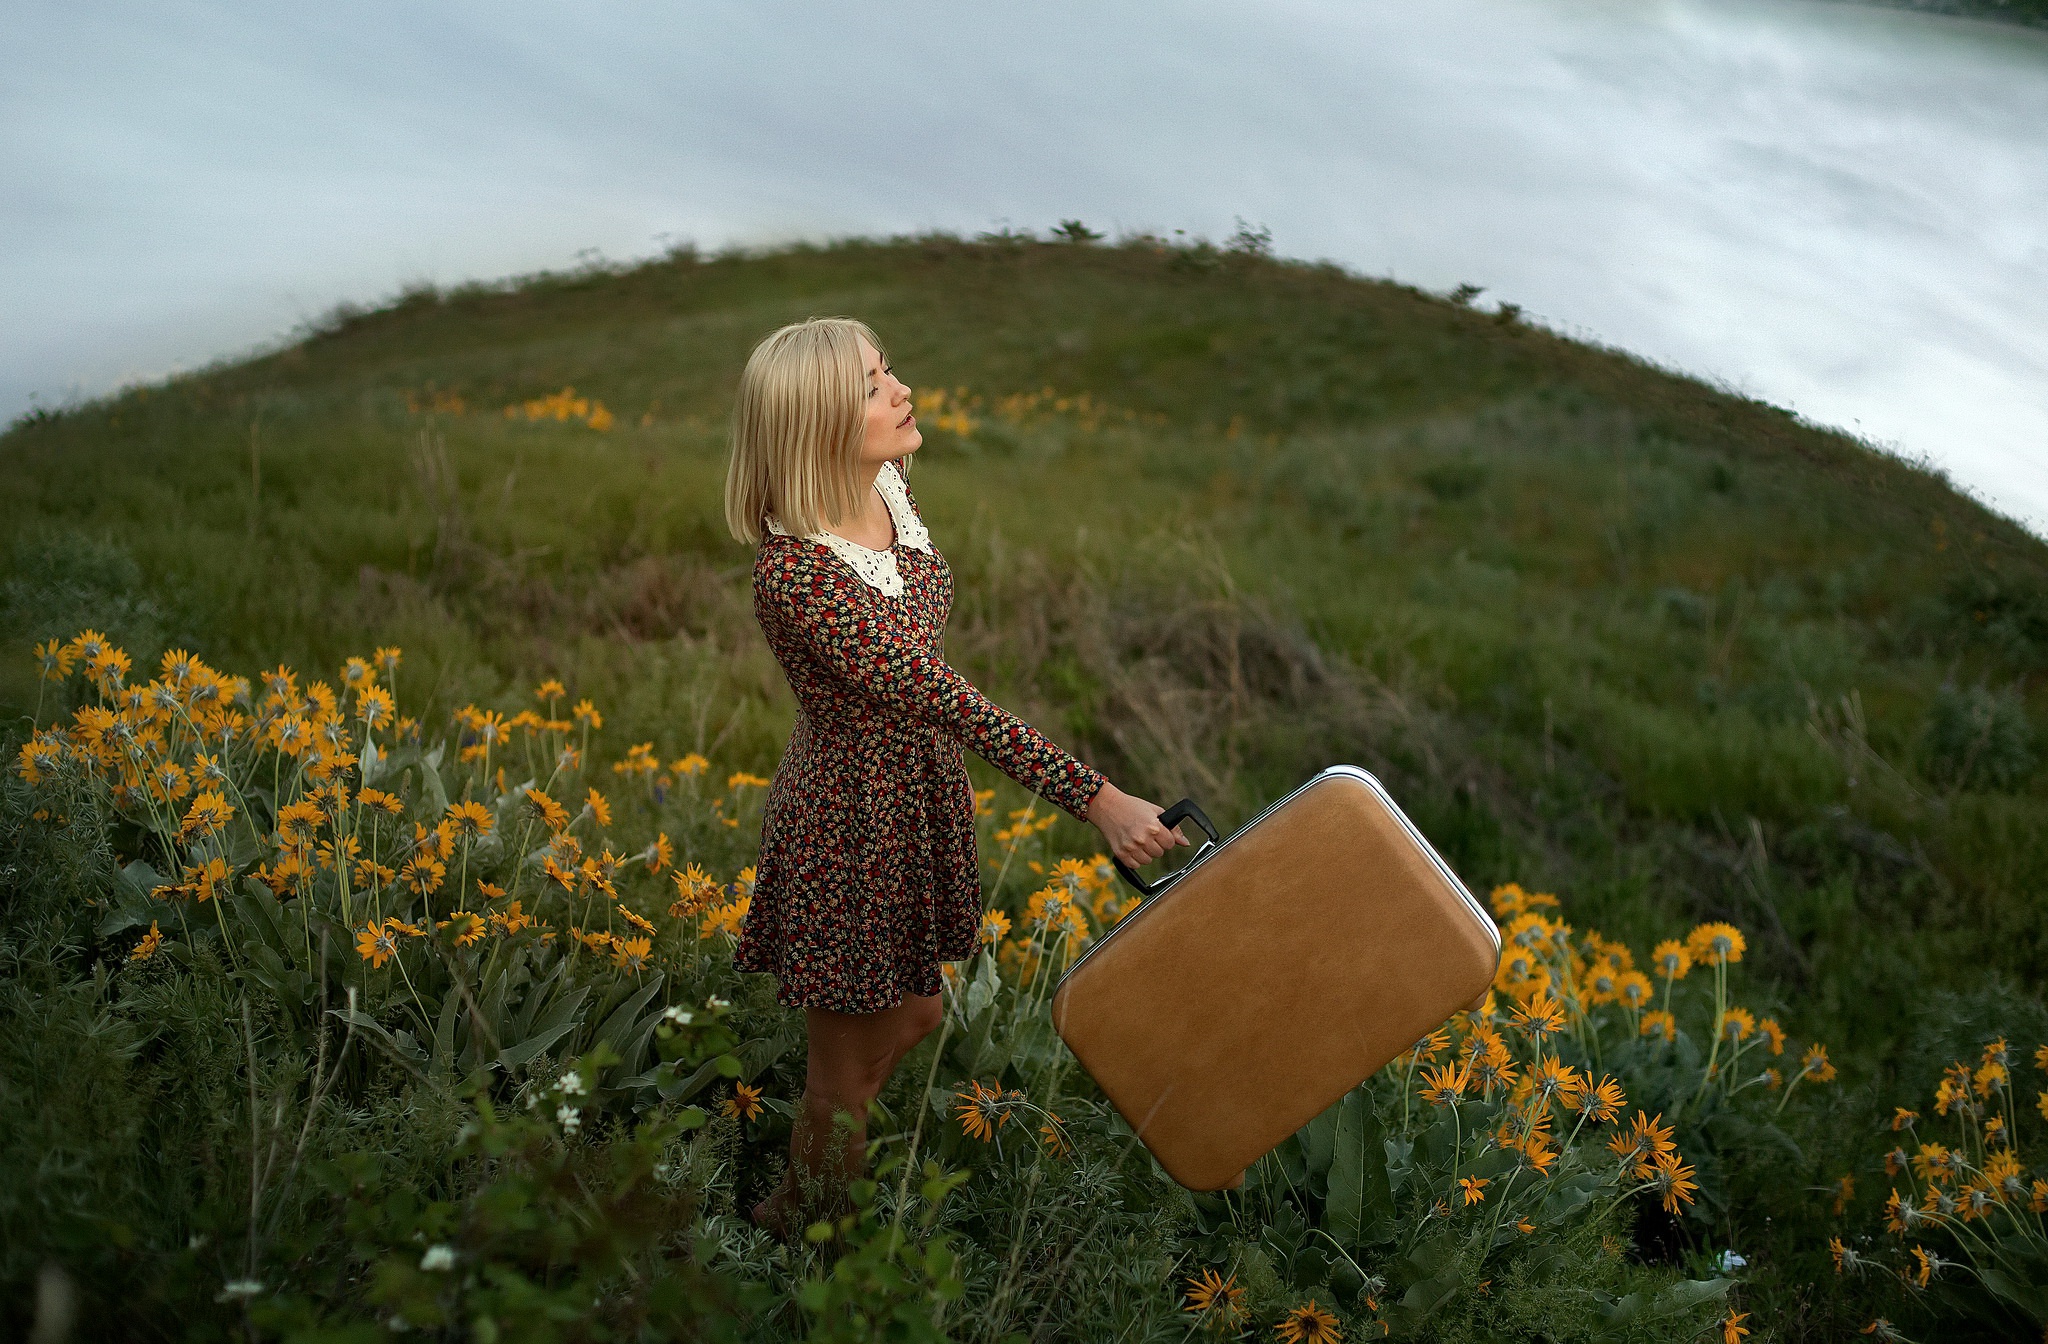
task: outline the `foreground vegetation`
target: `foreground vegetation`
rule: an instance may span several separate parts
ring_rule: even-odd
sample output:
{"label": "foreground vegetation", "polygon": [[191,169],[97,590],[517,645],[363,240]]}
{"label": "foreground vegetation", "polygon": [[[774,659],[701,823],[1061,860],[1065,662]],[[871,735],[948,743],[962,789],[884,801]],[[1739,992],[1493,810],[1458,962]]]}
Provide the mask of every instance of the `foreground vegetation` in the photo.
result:
{"label": "foreground vegetation", "polygon": [[[6,636],[43,656],[0,661],[0,693],[18,715],[5,807],[0,1145],[23,1181],[0,1195],[10,1325],[63,1283],[96,1334],[319,1333],[402,1316],[418,1328],[797,1337],[895,1313],[902,1337],[1175,1338],[1200,1327],[1370,1337],[1835,1337],[1876,1323],[1916,1337],[2002,1337],[2042,1322],[2031,1049],[2048,1035],[2038,998],[2048,807],[2035,739],[2048,615],[2043,546],[1928,476],[1790,416],[1448,299],[1268,258],[1253,234],[1228,247],[928,238],[544,277],[342,314],[278,354],[17,425],[8,435]],[[949,650],[971,675],[1136,791],[1233,821],[1337,759],[1375,769],[1516,937],[1494,1003],[1339,1103],[1226,1195],[1189,1197],[1161,1177],[1049,1034],[1042,1006],[1061,959],[1128,909],[1090,861],[1094,836],[982,769],[992,940],[949,986],[946,1032],[906,1061],[870,1127],[883,1179],[845,1225],[798,1249],[770,1246],[740,1212],[775,1182],[802,1073],[801,1022],[728,964],[759,802],[792,709],[747,613],[746,558],[717,523],[725,391],[752,340],[781,320],[852,311],[880,328],[928,426],[915,486],[960,582]]]}

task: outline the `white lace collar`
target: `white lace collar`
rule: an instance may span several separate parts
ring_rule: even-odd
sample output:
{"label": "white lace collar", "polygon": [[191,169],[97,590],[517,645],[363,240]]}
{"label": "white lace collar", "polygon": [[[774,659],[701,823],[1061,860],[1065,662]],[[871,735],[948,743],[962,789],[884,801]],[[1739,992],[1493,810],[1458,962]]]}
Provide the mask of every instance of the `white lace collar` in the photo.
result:
{"label": "white lace collar", "polygon": [[[877,550],[863,546],[831,532],[819,531],[802,539],[824,544],[871,586],[889,597],[900,596],[904,589],[893,548]],[[896,531],[896,545],[926,551],[931,549],[929,535],[910,504],[901,467],[891,463],[877,474],[875,487],[884,500]],[[767,521],[768,531],[778,535],[792,535],[771,516]]]}

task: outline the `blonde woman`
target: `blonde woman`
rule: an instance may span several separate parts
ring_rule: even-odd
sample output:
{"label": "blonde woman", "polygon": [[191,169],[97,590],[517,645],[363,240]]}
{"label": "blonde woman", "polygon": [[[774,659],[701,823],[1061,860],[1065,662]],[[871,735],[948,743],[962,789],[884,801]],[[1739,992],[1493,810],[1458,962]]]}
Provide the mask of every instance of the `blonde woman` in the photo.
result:
{"label": "blonde woman", "polygon": [[[1186,837],[1159,824],[1160,807],[1128,794],[989,699],[943,661],[942,637],[952,598],[951,569],[928,535],[907,482],[907,461],[921,444],[908,387],[895,376],[870,328],[849,318],[819,318],[780,328],[756,346],[740,378],[724,507],[733,536],[758,548],[753,573],[754,612],[799,704],[795,727],[766,799],[756,886],[734,958],[739,970],[775,974],[780,1004],[804,1009],[809,1037],[806,1089],[792,1133],[790,1168],[781,1187],[752,1211],[757,1224],[786,1233],[794,1226],[805,1183],[840,1188],[864,1166],[866,1110],[906,1054],[940,1023],[941,963],[974,955],[983,912],[971,783],[963,765],[963,746],[1072,815],[1099,827],[1113,852],[1133,867],[1157,859]],[[843,1151],[828,1153],[836,1111],[853,1121]]]}

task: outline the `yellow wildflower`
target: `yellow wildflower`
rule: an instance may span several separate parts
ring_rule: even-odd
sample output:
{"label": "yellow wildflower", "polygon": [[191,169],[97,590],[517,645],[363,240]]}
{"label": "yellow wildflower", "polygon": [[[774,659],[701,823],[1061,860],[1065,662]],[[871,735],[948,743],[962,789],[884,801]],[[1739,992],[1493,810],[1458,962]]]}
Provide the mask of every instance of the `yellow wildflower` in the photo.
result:
{"label": "yellow wildflower", "polygon": [[1284,1344],[1341,1344],[1342,1337],[1336,1317],[1311,1299],[1307,1304],[1290,1309],[1275,1326],[1275,1333]]}
{"label": "yellow wildflower", "polygon": [[1657,1153],[1653,1160],[1654,1171],[1649,1178],[1652,1189],[1660,1194],[1665,1212],[1676,1215],[1681,1211],[1681,1205],[1693,1203],[1694,1193],[1697,1189],[1693,1168],[1683,1163],[1676,1151]]}
{"label": "yellow wildflower", "polygon": [[1245,1290],[1236,1284],[1234,1274],[1226,1279],[1212,1269],[1204,1269],[1201,1275],[1185,1279],[1189,1304],[1184,1310],[1197,1314],[1214,1312],[1219,1323],[1227,1326],[1236,1324],[1244,1318],[1245,1312],[1240,1303]]}
{"label": "yellow wildflower", "polygon": [[750,1122],[764,1110],[760,1103],[761,1089],[737,1082],[733,1096],[722,1103],[721,1110],[726,1117]]}
{"label": "yellow wildflower", "polygon": [[381,968],[385,961],[396,955],[397,949],[393,927],[396,923],[396,919],[367,925],[357,934],[357,949],[362,959],[371,962],[373,968]]}
{"label": "yellow wildflower", "polygon": [[1569,1102],[1572,1108],[1582,1113],[1587,1121],[1596,1124],[1603,1124],[1615,1118],[1625,1103],[1624,1091],[1613,1077],[1603,1076],[1599,1082],[1582,1088]]}
{"label": "yellow wildflower", "polygon": [[1651,956],[1652,967],[1664,978],[1675,981],[1686,977],[1693,965],[1692,954],[1685,945],[1675,940],[1664,940],[1656,945]]}
{"label": "yellow wildflower", "polygon": [[530,787],[525,790],[525,799],[532,816],[543,823],[550,831],[559,831],[569,823],[567,810],[538,787]]}
{"label": "yellow wildflower", "polygon": [[127,959],[132,962],[148,961],[157,951],[161,945],[163,937],[156,921],[152,921],[150,929],[131,952]]}
{"label": "yellow wildflower", "polygon": [[970,1080],[971,1092],[956,1093],[956,1112],[966,1135],[987,1142],[992,1140],[999,1129],[1005,1124],[1017,1102],[1022,1100],[1021,1094],[1006,1091],[996,1086],[985,1087],[977,1080]]}
{"label": "yellow wildflower", "polygon": [[985,912],[979,931],[979,941],[993,945],[1000,943],[1011,931],[1011,921],[1007,913],[999,910]]}
{"label": "yellow wildflower", "polygon": [[1825,1045],[1815,1043],[1809,1047],[1801,1059],[1802,1076],[1810,1077],[1818,1083],[1831,1082],[1836,1076],[1836,1069],[1829,1060]]}
{"label": "yellow wildflower", "polygon": [[445,877],[445,866],[440,859],[420,851],[407,860],[401,868],[400,877],[414,893],[425,895],[438,891]]}
{"label": "yellow wildflower", "polygon": [[53,638],[42,644],[35,645],[34,653],[40,664],[39,674],[43,680],[60,681],[71,675],[77,655],[73,646],[61,644]]}
{"label": "yellow wildflower", "polygon": [[225,827],[236,813],[219,790],[207,790],[200,793],[193,801],[181,823],[180,839],[189,839],[196,835],[211,834]]}
{"label": "yellow wildflower", "polygon": [[473,840],[489,834],[493,825],[492,813],[475,801],[465,800],[450,805],[447,814],[447,820],[453,823],[458,833],[467,838]]}
{"label": "yellow wildflower", "polygon": [[378,789],[366,787],[359,792],[358,799],[361,805],[391,816],[399,816],[403,809],[402,801],[396,796]]}
{"label": "yellow wildflower", "polygon": [[478,941],[484,936],[486,929],[483,918],[473,911],[459,911],[448,920],[436,922],[437,930],[454,926],[453,940],[458,947],[466,947]]}
{"label": "yellow wildflower", "polygon": [[1721,965],[1740,961],[1746,948],[1744,936],[1734,925],[1723,922],[1709,922],[1697,926],[1686,937],[1686,948],[1695,964]]}

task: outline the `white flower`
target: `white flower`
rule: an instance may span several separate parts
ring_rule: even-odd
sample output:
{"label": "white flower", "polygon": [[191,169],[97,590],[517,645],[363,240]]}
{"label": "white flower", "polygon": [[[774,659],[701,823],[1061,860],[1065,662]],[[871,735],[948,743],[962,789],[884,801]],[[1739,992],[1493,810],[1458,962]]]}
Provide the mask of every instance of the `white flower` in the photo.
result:
{"label": "white flower", "polygon": [[577,1070],[572,1070],[563,1074],[558,1082],[558,1088],[563,1095],[569,1096],[584,1095],[587,1089]]}
{"label": "white flower", "polygon": [[1748,1263],[1746,1258],[1731,1249],[1724,1249],[1719,1260],[1718,1265],[1721,1271],[1726,1272],[1745,1267]]}
{"label": "white flower", "polygon": [[253,1297],[265,1291],[265,1284],[253,1279],[241,1279],[225,1283],[215,1300],[220,1302]]}
{"label": "white flower", "polygon": [[561,1125],[565,1133],[574,1134],[580,1126],[580,1110],[565,1102],[560,1105],[556,1113],[556,1119]]}
{"label": "white flower", "polygon": [[730,1007],[730,1002],[718,996],[714,995],[707,1000],[707,1006],[714,1010],[719,1010]]}
{"label": "white flower", "polygon": [[665,1010],[664,1016],[668,1021],[681,1025],[690,1025],[694,1020],[694,1014],[690,1011],[677,1006],[671,1006]]}
{"label": "white flower", "polygon": [[455,1263],[455,1255],[453,1249],[445,1244],[437,1244],[428,1248],[422,1257],[419,1268],[424,1271],[446,1271],[452,1269]]}

